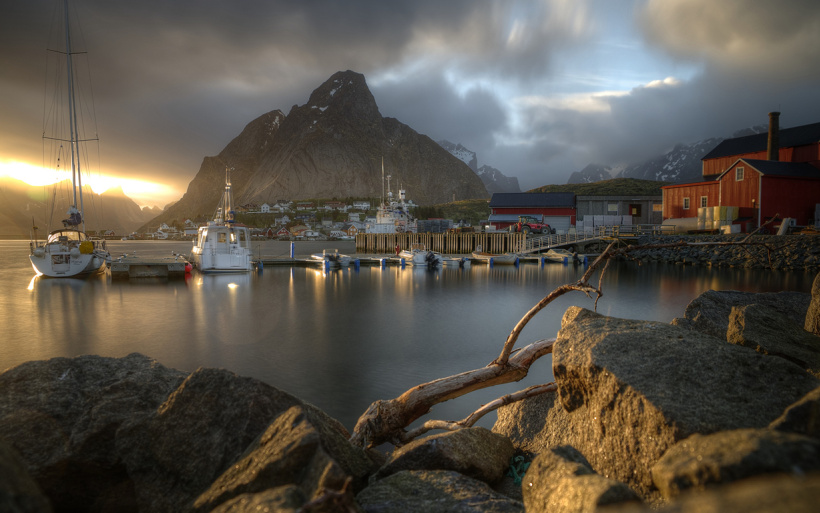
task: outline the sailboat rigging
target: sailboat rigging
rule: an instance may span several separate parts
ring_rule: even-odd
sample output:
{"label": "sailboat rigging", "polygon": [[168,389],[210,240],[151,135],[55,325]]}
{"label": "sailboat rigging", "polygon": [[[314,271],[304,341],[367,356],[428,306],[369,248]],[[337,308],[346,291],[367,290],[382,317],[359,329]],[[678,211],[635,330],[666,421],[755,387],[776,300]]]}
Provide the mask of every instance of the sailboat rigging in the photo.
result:
{"label": "sailboat rigging", "polygon": [[74,55],[72,44],[68,0],[63,0],[63,16],[65,43],[65,50],[61,52],[65,57],[65,103],[67,111],[58,115],[67,115],[63,123],[55,122],[55,126],[60,126],[67,132],[67,136],[58,132],[52,135],[43,135],[44,141],[53,141],[67,144],[67,150],[61,144],[57,150],[57,165],[60,167],[64,151],[68,152],[71,175],[71,203],[62,222],[62,228],[52,231],[45,241],[38,241],[35,228],[32,234],[30,261],[36,272],[47,277],[73,277],[102,272],[110,259],[110,255],[105,248],[105,242],[92,240],[85,232],[85,224],[81,170],[82,144],[88,141],[80,136],[80,114],[78,110],[78,93],[74,75]]}

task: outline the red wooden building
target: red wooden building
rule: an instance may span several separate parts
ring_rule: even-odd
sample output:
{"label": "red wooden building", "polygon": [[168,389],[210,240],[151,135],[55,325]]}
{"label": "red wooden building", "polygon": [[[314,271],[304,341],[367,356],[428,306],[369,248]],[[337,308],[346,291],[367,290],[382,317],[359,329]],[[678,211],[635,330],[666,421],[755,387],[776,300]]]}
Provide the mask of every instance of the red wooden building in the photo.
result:
{"label": "red wooden building", "polygon": [[738,207],[738,219],[751,221],[755,227],[776,216],[794,218],[798,225],[813,224],[816,205],[820,203],[820,123],[779,130],[779,112],[770,113],[769,133],[724,140],[703,158],[703,179],[696,182],[675,184],[663,187],[663,219],[696,218],[700,207]]}
{"label": "red wooden building", "polygon": [[517,222],[519,216],[524,215],[534,216],[548,224],[559,233],[563,233],[576,224],[576,206],[574,193],[494,193],[489,204],[491,211],[489,222],[499,230],[507,229],[511,225]]}

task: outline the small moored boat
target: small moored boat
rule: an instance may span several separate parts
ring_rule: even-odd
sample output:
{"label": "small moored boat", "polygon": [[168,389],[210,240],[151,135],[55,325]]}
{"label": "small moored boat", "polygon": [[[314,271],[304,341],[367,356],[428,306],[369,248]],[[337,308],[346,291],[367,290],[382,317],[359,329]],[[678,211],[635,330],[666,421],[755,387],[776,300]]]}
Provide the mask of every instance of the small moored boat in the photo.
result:
{"label": "small moored boat", "polygon": [[335,268],[346,267],[350,265],[351,258],[350,256],[339,253],[338,249],[326,249],[321,253],[312,254],[310,258],[326,267]]}
{"label": "small moored boat", "polygon": [[481,246],[477,246],[475,251],[472,252],[473,259],[490,263],[497,265],[515,265],[518,261],[518,255],[511,253],[496,254],[492,253],[484,252]]}
{"label": "small moored boat", "polygon": [[409,249],[399,251],[398,256],[405,261],[405,263],[416,266],[424,266],[433,267],[441,265],[443,261],[443,256],[439,253],[429,250],[427,250],[425,245],[421,243],[413,243]]}

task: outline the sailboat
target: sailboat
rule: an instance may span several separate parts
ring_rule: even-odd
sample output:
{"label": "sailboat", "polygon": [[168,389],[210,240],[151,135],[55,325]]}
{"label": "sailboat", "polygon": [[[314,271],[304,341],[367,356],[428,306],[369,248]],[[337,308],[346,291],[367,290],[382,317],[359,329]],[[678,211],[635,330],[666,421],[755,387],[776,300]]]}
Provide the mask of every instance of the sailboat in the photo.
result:
{"label": "sailboat", "polygon": [[80,136],[79,109],[74,72],[74,59],[69,22],[68,0],[64,0],[65,48],[63,52],[65,56],[66,106],[68,112],[61,115],[64,120],[63,129],[68,135],[56,133],[52,136],[44,136],[44,140],[60,146],[55,155],[61,156],[67,151],[72,175],[71,183],[72,189],[71,204],[62,223],[63,227],[50,232],[45,242],[37,240],[36,226],[32,232],[30,260],[36,272],[40,275],[57,278],[82,276],[102,272],[111,259],[103,240],[93,240],[85,233],[85,220],[83,208],[81,169],[81,157],[84,153],[80,146],[88,140]]}
{"label": "sailboat", "polygon": [[212,221],[198,229],[197,236],[193,243],[191,258],[195,267],[201,272],[209,273],[232,272],[247,272],[253,269],[250,233],[249,227],[235,225],[231,191],[230,172],[226,168],[226,186],[220,204]]}

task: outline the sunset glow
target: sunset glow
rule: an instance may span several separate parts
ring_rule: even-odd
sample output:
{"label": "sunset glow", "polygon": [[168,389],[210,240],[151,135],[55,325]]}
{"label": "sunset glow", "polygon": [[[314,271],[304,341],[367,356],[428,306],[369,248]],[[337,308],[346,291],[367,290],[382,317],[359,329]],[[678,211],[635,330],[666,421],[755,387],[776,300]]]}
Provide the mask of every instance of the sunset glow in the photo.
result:
{"label": "sunset glow", "polygon": [[[83,184],[89,186],[95,194],[101,194],[112,188],[121,187],[125,195],[132,199],[141,206],[154,206],[178,198],[179,192],[164,184],[142,180],[108,175],[93,174],[82,176]],[[33,186],[44,186],[53,184],[63,180],[71,180],[70,172],[43,168],[39,166],[23,162],[3,159],[0,163],[0,177],[9,177]]]}

